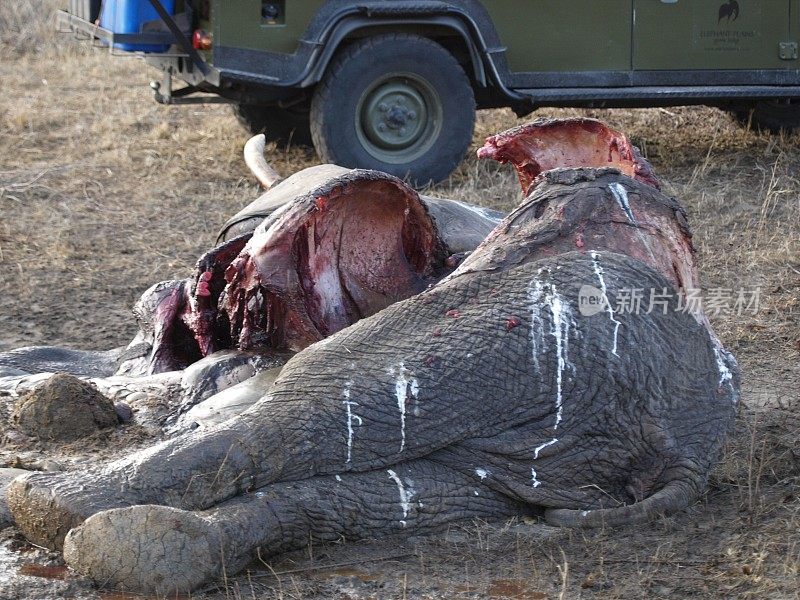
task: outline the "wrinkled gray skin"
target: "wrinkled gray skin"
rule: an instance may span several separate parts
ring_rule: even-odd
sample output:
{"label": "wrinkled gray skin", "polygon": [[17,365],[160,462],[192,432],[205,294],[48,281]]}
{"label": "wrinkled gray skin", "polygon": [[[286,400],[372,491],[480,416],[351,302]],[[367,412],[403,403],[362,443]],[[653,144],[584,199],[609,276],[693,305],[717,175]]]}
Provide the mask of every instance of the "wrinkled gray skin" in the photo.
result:
{"label": "wrinkled gray skin", "polygon": [[[594,526],[637,523],[688,506],[701,493],[733,419],[739,381],[736,364],[701,319],[677,310],[674,295],[666,314],[602,311],[590,317],[579,314],[578,294],[584,284],[604,289],[613,307],[623,288],[676,289],[672,262],[661,272],[630,256],[604,249],[608,235],[591,236],[593,226],[620,232],[634,256],[662,235],[647,215],[677,220],[682,211],[656,190],[610,170],[548,172],[530,196],[454,274],[427,291],[392,306],[294,355],[259,401],[241,415],[207,430],[189,433],[87,473],[33,474],[13,481],[8,502],[19,527],[33,542],[62,549],[69,565],[97,581],[143,591],[184,591],[243,566],[258,546],[268,555],[305,545],[309,537],[326,540],[433,531],[459,519],[533,513],[553,524]],[[612,192],[623,186],[638,222],[629,222]],[[581,251],[570,249],[578,228],[589,245]]]}

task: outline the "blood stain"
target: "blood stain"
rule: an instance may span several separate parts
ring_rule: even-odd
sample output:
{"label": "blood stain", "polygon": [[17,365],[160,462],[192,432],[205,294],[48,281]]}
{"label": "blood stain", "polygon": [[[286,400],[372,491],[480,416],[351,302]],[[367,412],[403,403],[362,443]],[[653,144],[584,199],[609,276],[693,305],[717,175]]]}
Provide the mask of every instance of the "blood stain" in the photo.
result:
{"label": "blood stain", "polygon": [[66,578],[68,571],[67,567],[64,565],[44,565],[33,563],[21,565],[18,574],[36,577],[40,577],[50,579],[55,579],[62,580]]}

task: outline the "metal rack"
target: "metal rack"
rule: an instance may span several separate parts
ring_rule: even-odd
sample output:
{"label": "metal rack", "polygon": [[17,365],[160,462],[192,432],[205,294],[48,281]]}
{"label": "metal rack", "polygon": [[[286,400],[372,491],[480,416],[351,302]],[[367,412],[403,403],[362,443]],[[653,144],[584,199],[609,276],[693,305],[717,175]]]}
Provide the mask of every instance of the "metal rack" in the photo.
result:
{"label": "metal rack", "polygon": [[[171,31],[151,31],[135,33],[116,33],[62,10],[58,10],[57,15],[57,23],[60,32],[72,32],[84,39],[92,39],[101,40],[112,49],[118,44],[174,45],[178,42]],[[188,57],[186,51],[177,55]]]}
{"label": "metal rack", "polygon": [[[57,11],[57,26],[61,32],[72,33],[81,39],[88,40],[108,47],[111,53],[118,56],[133,56],[162,59],[166,59],[167,66],[161,67],[164,74],[163,82],[151,82],[156,101],[162,104],[189,104],[230,102],[231,101],[217,96],[187,97],[199,92],[208,92],[209,90],[198,85],[192,85],[176,90],[172,89],[173,67],[168,60],[177,58],[186,60],[202,74],[203,80],[213,86],[219,85],[219,72],[211,66],[193,46],[190,40],[192,33],[188,30],[184,31],[177,21],[185,22],[187,29],[193,18],[189,12],[178,15],[170,15],[158,0],[148,0],[158,15],[167,30],[147,30],[135,33],[118,33],[63,10]],[[117,49],[117,44],[169,46],[168,52],[129,51]]]}

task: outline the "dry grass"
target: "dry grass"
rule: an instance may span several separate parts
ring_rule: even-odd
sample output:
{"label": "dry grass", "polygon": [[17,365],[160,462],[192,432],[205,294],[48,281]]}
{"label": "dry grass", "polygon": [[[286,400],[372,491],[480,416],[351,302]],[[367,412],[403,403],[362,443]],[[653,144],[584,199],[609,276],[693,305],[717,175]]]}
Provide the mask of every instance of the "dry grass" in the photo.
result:
{"label": "dry grass", "polygon": [[[231,580],[226,590],[211,590],[207,596],[252,598],[401,597],[619,598],[698,597],[797,598],[800,581],[800,450],[800,369],[800,138],[776,138],[745,131],[720,112],[702,107],[627,111],[545,111],[554,115],[582,113],[596,116],[627,132],[649,157],[667,184],[667,191],[681,200],[690,213],[706,288],[761,287],[761,310],[754,315],[712,317],[717,332],[739,358],[744,370],[744,398],[736,433],[722,462],[712,475],[708,497],[689,511],[636,530],[556,531],[519,523],[501,525],[467,524],[441,537],[415,541],[405,557],[375,562],[375,555],[395,554],[398,542],[315,548],[313,563],[299,552],[273,568],[295,570],[276,579],[268,570]],[[144,288],[159,280],[186,275],[199,253],[211,245],[219,225],[258,193],[239,156],[245,135],[225,107],[162,107],[153,103],[146,83],[154,74],[141,63],[75,48],[34,17],[31,1],[0,3],[0,81],[0,285],[0,350],[24,344],[54,343],[87,348],[124,344],[133,332],[128,309]],[[520,200],[517,185],[510,170],[469,158],[436,192],[508,210]],[[508,110],[480,114],[475,140],[517,123]],[[314,163],[314,155],[295,149],[273,154],[275,168],[286,174]],[[319,571],[308,567],[349,561],[355,565]]]}
{"label": "dry grass", "polygon": [[0,55],[5,54],[17,55],[46,52],[53,54],[73,53],[81,51],[80,46],[69,44],[54,43],[53,35],[54,21],[53,16],[55,9],[66,8],[67,0],[13,1],[9,0],[0,4]]}

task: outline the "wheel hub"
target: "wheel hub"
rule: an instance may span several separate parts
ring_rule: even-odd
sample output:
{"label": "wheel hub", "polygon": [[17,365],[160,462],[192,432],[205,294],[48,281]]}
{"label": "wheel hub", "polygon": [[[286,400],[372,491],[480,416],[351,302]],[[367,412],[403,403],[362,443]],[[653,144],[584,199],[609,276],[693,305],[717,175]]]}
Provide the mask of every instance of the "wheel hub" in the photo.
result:
{"label": "wheel hub", "polygon": [[357,126],[359,134],[365,143],[365,148],[375,157],[388,162],[406,162],[428,149],[438,131],[441,121],[441,111],[439,99],[427,83],[409,76],[395,75],[386,75],[366,91],[359,103],[357,114]]}
{"label": "wheel hub", "polygon": [[426,118],[426,102],[419,92],[409,85],[399,82],[391,81],[380,85],[369,94],[363,113],[363,125],[365,134],[378,147],[388,149],[400,149],[409,147],[418,139],[423,129]]}

